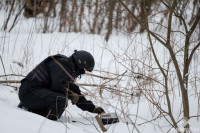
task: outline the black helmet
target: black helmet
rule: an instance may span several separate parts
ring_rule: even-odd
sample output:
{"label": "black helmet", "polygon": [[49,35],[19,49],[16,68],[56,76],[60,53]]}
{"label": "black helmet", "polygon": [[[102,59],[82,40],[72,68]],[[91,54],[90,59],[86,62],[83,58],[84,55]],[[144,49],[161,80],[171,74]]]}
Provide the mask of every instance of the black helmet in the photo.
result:
{"label": "black helmet", "polygon": [[91,72],[92,72],[93,68],[94,68],[95,62],[93,57],[89,52],[81,50],[82,51],[78,51],[76,49],[72,55],[72,57],[74,57],[76,63],[79,70],[81,70],[85,68],[86,69]]}

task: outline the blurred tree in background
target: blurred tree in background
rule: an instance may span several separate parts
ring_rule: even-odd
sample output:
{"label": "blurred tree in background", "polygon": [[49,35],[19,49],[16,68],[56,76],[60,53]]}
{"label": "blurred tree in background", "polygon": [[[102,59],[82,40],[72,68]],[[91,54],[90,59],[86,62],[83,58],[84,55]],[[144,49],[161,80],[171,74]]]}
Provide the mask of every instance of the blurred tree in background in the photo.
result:
{"label": "blurred tree in background", "polygon": [[[8,18],[5,22],[3,28],[5,30],[9,29],[10,32],[16,23],[19,15],[23,13],[24,17],[29,18],[43,18],[44,23],[42,28],[44,33],[48,32],[52,32],[56,30],[60,32],[84,32],[94,34],[101,34],[105,35],[105,39],[108,41],[109,37],[112,33],[112,32],[116,33],[124,31],[130,33],[134,31],[144,32],[144,29],[134,20],[132,15],[124,9],[120,3],[116,0],[72,0],[74,1],[66,0],[6,0],[0,2],[0,9],[5,9],[8,13]],[[158,12],[159,7],[164,3],[170,5],[171,1],[169,0],[145,0],[146,4],[147,13],[147,17],[152,17],[158,13],[163,17],[159,20],[161,24],[162,23],[170,11],[166,10],[161,10]],[[126,0],[124,2],[140,21],[141,22],[145,22],[144,11],[141,9],[145,2],[142,0]],[[185,0],[177,0],[179,4],[178,5],[179,11],[181,15],[185,12],[185,8],[187,4],[192,3],[193,7],[192,11],[188,17],[190,19],[187,23],[192,24],[197,14],[196,10],[197,6],[199,0],[193,0],[189,2]],[[11,27],[8,27],[9,18],[13,15],[15,16],[15,21],[9,23],[13,23]],[[58,21],[55,25],[55,21],[50,21],[55,18]],[[156,28],[159,29],[160,27]]]}

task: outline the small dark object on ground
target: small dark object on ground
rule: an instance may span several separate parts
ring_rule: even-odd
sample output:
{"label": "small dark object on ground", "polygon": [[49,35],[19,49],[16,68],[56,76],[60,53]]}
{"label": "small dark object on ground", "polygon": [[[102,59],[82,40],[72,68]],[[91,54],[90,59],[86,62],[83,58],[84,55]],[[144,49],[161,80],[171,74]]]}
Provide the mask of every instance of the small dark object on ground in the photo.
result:
{"label": "small dark object on ground", "polygon": [[104,125],[109,124],[118,123],[119,121],[118,117],[116,113],[104,113],[100,115],[101,120]]}

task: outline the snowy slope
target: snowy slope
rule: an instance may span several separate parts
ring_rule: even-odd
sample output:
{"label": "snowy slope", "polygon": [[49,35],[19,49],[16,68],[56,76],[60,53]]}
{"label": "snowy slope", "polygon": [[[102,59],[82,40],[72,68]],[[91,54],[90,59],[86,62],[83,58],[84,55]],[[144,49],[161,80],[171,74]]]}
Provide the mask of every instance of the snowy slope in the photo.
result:
{"label": "snowy slope", "polygon": [[[1,108],[0,113],[0,132],[3,133],[59,133],[96,133],[101,132],[101,130],[97,123],[95,119],[95,115],[87,112],[84,112],[77,108],[77,107],[70,104],[69,105],[66,110],[58,121],[55,121],[49,120],[43,117],[33,113],[25,111],[25,110],[17,108],[19,101],[17,94],[17,93],[6,87],[1,86],[0,95],[0,104]],[[128,126],[125,122],[121,116],[120,118],[120,122],[116,124],[108,125],[104,126],[108,129],[107,133],[122,133],[122,132],[126,133],[134,131],[137,132],[138,129],[134,128],[135,127],[131,124],[131,120],[130,119]],[[148,110],[148,106],[146,102],[144,104],[142,101],[143,107],[139,109],[138,118],[137,122],[142,123],[146,121],[144,120],[150,118],[150,113],[146,112]],[[156,130],[152,127],[154,127],[154,123],[150,123],[152,124],[147,124],[139,127],[139,130],[143,132],[156,132]],[[130,113],[131,111],[133,115],[136,110],[136,106],[132,106],[132,109],[130,109]]]}
{"label": "snowy slope", "polygon": [[[77,109],[74,108],[72,112],[72,109],[68,110],[72,113],[63,115],[60,120],[56,121],[52,121],[45,118],[36,114],[20,109],[16,107],[19,102],[17,94],[6,89],[5,87],[3,90],[1,86],[0,95],[0,107],[1,105],[0,116],[1,120],[0,121],[0,132],[3,133],[66,133],[64,132],[71,133],[82,133],[95,132],[100,129],[95,119],[94,120],[94,115],[91,114],[84,118],[81,110]],[[123,130],[120,130],[125,124],[122,123],[115,125],[119,128],[115,128],[115,133],[119,133]],[[75,123],[71,121],[79,121]],[[113,127],[108,128],[111,130],[112,128]],[[78,123],[81,122],[83,123]],[[123,129],[124,132],[124,127]]]}

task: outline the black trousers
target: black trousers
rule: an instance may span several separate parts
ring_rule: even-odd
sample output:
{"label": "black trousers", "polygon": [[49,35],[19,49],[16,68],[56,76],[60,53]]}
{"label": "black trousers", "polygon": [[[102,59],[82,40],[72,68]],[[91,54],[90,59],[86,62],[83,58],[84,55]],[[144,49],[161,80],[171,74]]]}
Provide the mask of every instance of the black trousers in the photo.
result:
{"label": "black trousers", "polygon": [[23,81],[19,89],[19,98],[21,103],[24,107],[28,108],[28,110],[32,112],[43,116],[49,118],[47,119],[56,120],[61,117],[62,114],[67,106],[67,99],[65,94],[57,92],[55,92],[47,88],[37,87],[36,87],[26,80],[27,81]]}

